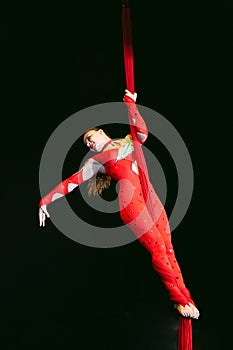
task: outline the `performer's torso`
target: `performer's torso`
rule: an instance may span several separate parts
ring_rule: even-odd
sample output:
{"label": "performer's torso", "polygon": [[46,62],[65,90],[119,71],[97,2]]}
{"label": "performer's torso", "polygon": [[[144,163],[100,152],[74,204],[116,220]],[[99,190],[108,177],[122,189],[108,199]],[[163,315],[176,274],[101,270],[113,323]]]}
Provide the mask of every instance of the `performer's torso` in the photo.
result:
{"label": "performer's torso", "polygon": [[[132,152],[127,154],[126,156],[122,155],[122,159],[119,159],[119,148],[111,148],[93,157],[104,165],[105,174],[109,175],[115,180],[116,180],[119,186],[118,189],[118,196],[121,213],[121,215],[128,216],[130,212],[130,221],[132,220],[132,216],[137,216],[142,209],[145,205],[139,174],[139,170],[136,162],[133,156]],[[128,221],[125,218],[124,221]]]}

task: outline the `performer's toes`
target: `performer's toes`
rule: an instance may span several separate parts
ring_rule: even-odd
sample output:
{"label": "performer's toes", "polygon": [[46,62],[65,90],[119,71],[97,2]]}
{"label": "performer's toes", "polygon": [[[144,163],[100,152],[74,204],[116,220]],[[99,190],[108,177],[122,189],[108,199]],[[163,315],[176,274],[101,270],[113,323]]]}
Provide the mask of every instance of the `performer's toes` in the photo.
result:
{"label": "performer's toes", "polygon": [[199,310],[197,309],[195,305],[193,305],[190,301],[188,304],[192,311],[192,318],[197,319],[199,318],[200,314]]}
{"label": "performer's toes", "polygon": [[187,305],[183,306],[179,304],[175,304],[174,306],[179,313],[184,317],[190,317],[191,308],[188,307],[187,309]]}
{"label": "performer's toes", "polygon": [[187,317],[195,319],[198,319],[199,315],[199,312],[197,308],[192,304],[188,305],[187,303],[185,306],[183,306],[179,304],[175,304],[174,306],[177,310],[183,317]]}

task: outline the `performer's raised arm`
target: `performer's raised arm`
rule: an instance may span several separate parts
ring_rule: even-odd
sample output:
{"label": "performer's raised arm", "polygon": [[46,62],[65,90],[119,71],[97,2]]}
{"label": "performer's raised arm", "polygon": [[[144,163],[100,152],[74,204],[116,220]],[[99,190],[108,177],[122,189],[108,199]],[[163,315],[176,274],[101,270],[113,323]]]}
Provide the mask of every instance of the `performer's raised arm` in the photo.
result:
{"label": "performer's raised arm", "polygon": [[103,165],[93,158],[89,158],[82,168],[82,169],[60,183],[39,201],[39,222],[40,226],[45,226],[45,221],[46,217],[50,217],[47,209],[47,205],[62,197],[66,195],[72,191],[78,186],[92,177],[99,172],[104,171]]}
{"label": "performer's raised arm", "polygon": [[136,103],[137,93],[132,94],[129,90],[125,89],[125,94],[123,99],[126,104],[127,105],[130,116],[130,121],[131,125],[135,128],[136,134],[138,140],[142,145],[147,140],[148,134],[148,130],[146,124],[139,111],[136,105]]}

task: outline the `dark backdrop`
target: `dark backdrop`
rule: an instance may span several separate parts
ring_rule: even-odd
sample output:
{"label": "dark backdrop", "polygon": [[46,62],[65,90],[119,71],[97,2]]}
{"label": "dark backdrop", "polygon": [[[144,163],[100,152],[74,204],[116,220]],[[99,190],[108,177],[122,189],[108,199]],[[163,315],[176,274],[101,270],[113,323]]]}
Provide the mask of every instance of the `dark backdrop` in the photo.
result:
{"label": "dark backdrop", "polygon": [[[40,196],[38,174],[41,154],[50,135],[61,122],[78,111],[95,104],[122,101],[125,86],[123,62],[120,1],[104,2],[91,1],[37,2],[6,0],[1,2],[2,92],[1,114],[2,126],[1,251],[1,339],[4,349],[39,349],[47,345],[52,349],[89,349],[94,347],[107,350],[122,349],[176,349],[177,323],[178,317],[172,308],[163,285],[152,268],[149,255],[137,241],[119,248],[105,249],[90,248],[74,242],[60,232],[48,221],[44,229],[39,228],[37,213]],[[155,110],[168,119],[177,129],[188,147],[194,166],[195,183],[192,201],[186,216],[173,233],[173,240],[179,261],[188,284],[201,312],[200,320],[194,322],[194,349],[227,349],[224,344],[227,337],[231,308],[231,237],[230,188],[232,101],[232,1],[156,2],[147,0],[143,2],[132,2],[131,7],[134,43],[136,89],[139,103]],[[72,153],[65,170],[67,175],[74,170],[80,158]],[[125,130],[112,127],[113,137]],[[79,195],[78,190],[71,194],[78,203]],[[168,198],[167,209],[171,210],[173,200]],[[162,151],[159,145],[153,149]]]}

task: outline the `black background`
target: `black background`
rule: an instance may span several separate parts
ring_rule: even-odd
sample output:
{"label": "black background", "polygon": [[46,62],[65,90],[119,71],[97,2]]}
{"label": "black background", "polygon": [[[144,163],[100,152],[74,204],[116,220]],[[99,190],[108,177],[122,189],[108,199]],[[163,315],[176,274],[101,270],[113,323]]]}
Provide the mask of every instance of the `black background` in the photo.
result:
{"label": "black background", "polygon": [[[102,2],[95,1],[41,2],[15,1],[1,1],[2,123],[1,248],[1,333],[2,349],[40,349],[48,345],[49,349],[87,349],[96,348],[109,350],[122,349],[176,349],[178,315],[172,309],[166,291],[151,265],[150,256],[137,241],[119,248],[105,249],[90,248],[74,242],[60,232],[48,221],[45,228],[39,228],[37,213],[40,196],[38,174],[41,155],[47,140],[55,128],[68,117],[82,109],[100,103],[122,101],[125,84],[123,61],[120,1]],[[173,233],[173,240],[178,258],[188,285],[201,312],[200,320],[194,322],[194,349],[225,349],[232,306],[231,287],[231,232],[230,193],[231,185],[230,169],[232,156],[231,141],[232,109],[232,0],[183,2],[163,1],[155,2],[146,0],[142,2],[132,2],[131,11],[134,46],[136,90],[138,94],[138,103],[153,109],[168,119],[177,129],[188,147],[194,167],[195,183],[192,201],[186,216]],[[77,170],[78,156],[72,153],[64,171],[67,175]],[[168,213],[172,207],[174,194],[172,190],[167,205]],[[119,129],[112,127],[112,137],[121,137]],[[159,145],[152,150],[167,157]],[[71,194],[77,203],[79,196],[78,189]],[[152,149],[154,141],[150,135],[148,142]],[[172,187],[172,170],[168,175]],[[168,161],[164,168],[171,169]]]}

